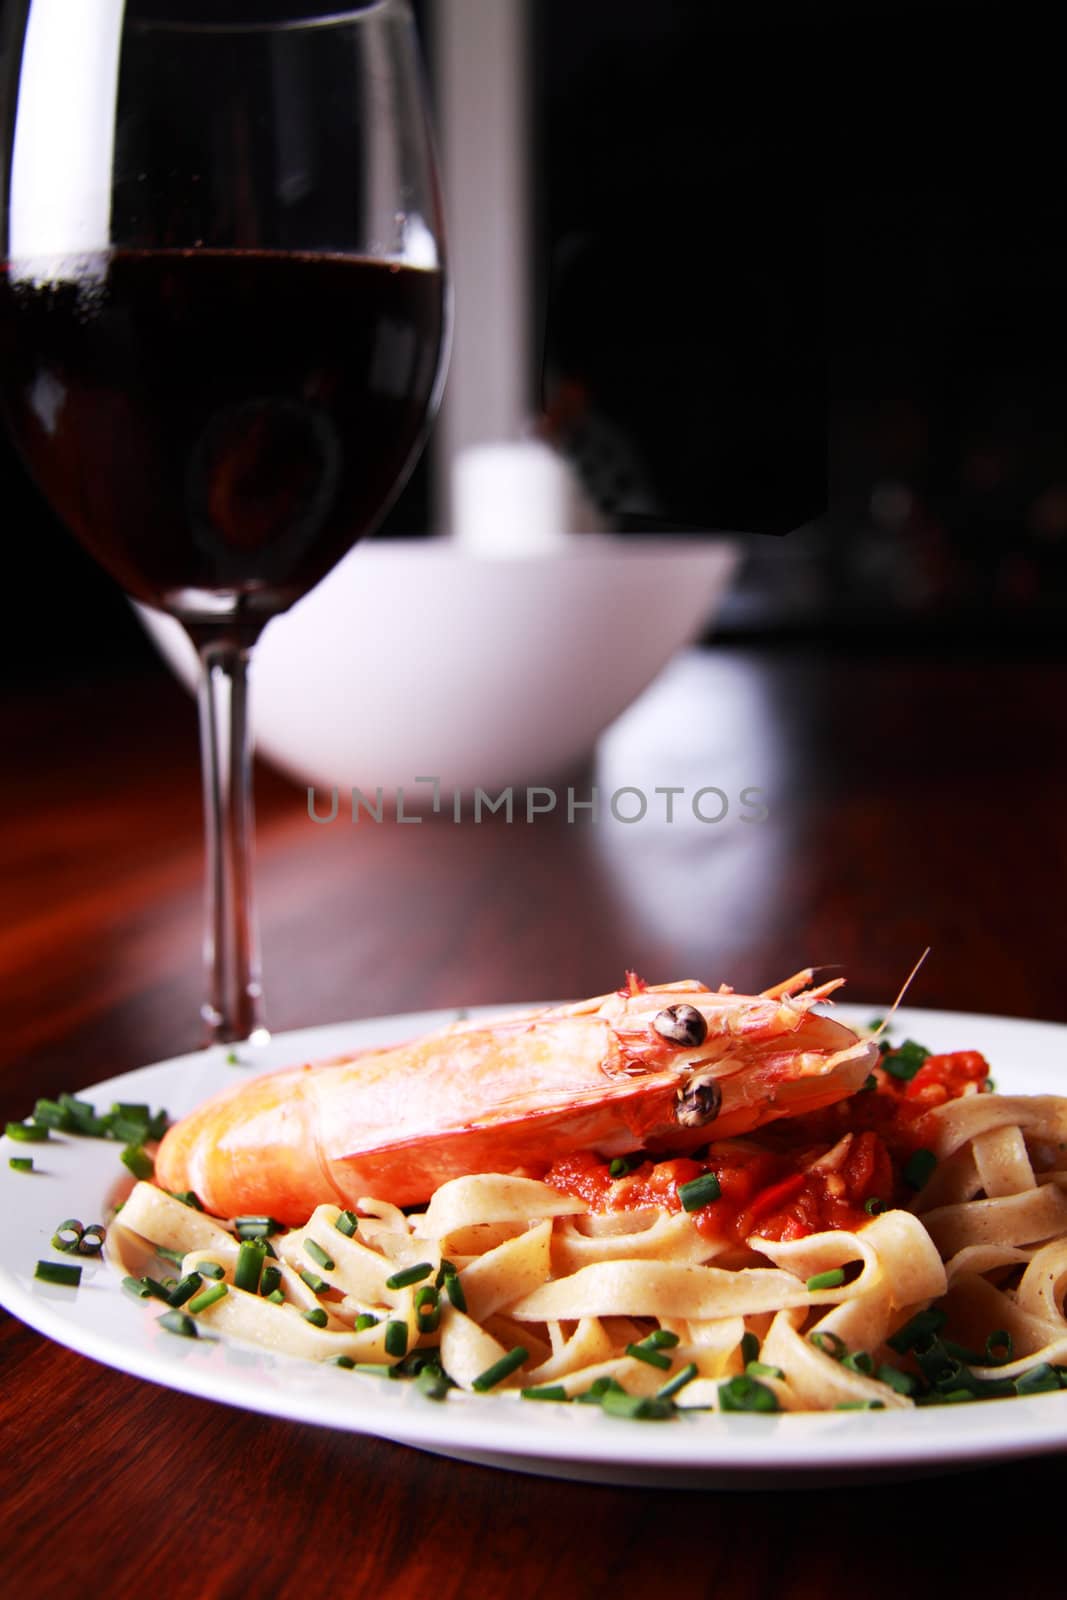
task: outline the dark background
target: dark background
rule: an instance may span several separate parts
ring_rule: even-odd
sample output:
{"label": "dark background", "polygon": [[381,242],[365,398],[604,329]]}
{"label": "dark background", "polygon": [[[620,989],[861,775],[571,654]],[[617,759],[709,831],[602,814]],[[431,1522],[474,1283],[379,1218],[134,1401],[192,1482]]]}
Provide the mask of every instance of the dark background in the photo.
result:
{"label": "dark background", "polygon": [[[538,334],[547,369],[578,369],[607,428],[607,459],[582,461],[592,491],[609,500],[620,479],[654,478],[666,526],[801,526],[784,539],[747,534],[748,562],[721,626],[732,635],[832,634],[858,649],[874,633],[913,645],[965,642],[1010,655],[1059,649],[1067,562],[1067,336],[1062,113],[1049,11],[1030,5],[924,3],[772,5],[533,0],[530,44]],[[123,598],[49,514],[6,443],[0,444],[0,500],[10,602],[0,653],[6,677],[23,682],[119,669],[160,670]],[[421,535],[435,529],[428,455],[385,522],[384,535]],[[432,66],[433,2],[417,8]]]}

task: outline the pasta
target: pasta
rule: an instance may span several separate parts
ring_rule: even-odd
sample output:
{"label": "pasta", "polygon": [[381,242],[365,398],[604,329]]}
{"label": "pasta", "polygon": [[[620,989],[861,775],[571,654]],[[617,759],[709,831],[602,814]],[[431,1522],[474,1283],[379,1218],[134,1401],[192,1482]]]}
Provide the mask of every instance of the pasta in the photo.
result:
{"label": "pasta", "polygon": [[[704,1167],[717,1166],[716,1199],[727,1198],[727,1177],[790,1152],[788,1174],[760,1190],[783,1201],[756,1226],[760,1194],[732,1212],[738,1226],[711,1225],[714,1201],[685,1210],[685,1191],[707,1195],[708,1175],[667,1183],[668,1162],[647,1162],[612,1179],[594,1158],[537,1176],[492,1173],[454,1178],[439,1186],[426,1208],[409,1213],[368,1196],[352,1212],[321,1203],[302,1227],[275,1231],[268,1218],[219,1221],[146,1181],[137,1183],[109,1232],[108,1253],[139,1294],[148,1283],[200,1329],[253,1342],[283,1354],[421,1378],[425,1392],[439,1398],[450,1390],[562,1400],[593,1398],[624,1415],[658,1417],[686,1408],[799,1412],[840,1408],[897,1409],[1063,1387],[1067,1359],[1067,1099],[983,1093],[983,1068],[923,1080],[908,1128],[921,1127],[923,1147],[894,1150],[894,1182],[913,1168],[911,1201],[859,1208],[845,1193],[862,1155],[868,1187],[878,1167],[870,1129],[900,1130],[903,1085],[879,1070],[875,1094],[858,1095],[816,1118],[775,1125],[773,1137],[711,1145]],[[142,1270],[158,1247],[182,1270],[177,1285],[161,1285]],[[817,1174],[830,1226],[812,1227],[803,1206]],[[670,1203],[648,1203],[658,1181]]]}

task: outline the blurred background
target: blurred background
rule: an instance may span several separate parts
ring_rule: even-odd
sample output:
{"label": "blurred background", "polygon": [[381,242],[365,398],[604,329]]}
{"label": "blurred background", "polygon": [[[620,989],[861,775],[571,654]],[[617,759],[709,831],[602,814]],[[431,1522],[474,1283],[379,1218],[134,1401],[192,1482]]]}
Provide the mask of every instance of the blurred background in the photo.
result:
{"label": "blurred background", "polygon": [[[1067,312],[1059,99],[1038,7],[939,0],[783,5],[624,0],[422,0],[416,5],[440,130],[457,300],[456,338],[446,403],[429,448],[380,532],[412,539],[448,529],[451,468],[459,452],[479,442],[539,437],[563,448],[582,483],[589,524],[626,533],[742,531],[743,567],[717,622],[719,638],[833,637],[857,651],[869,641],[973,645],[1008,654],[1059,649],[1067,564]],[[0,445],[0,485],[12,594],[49,593],[49,646],[26,653],[17,628],[0,638],[6,675],[23,683],[101,672],[162,670],[121,594],[49,514],[5,439]]]}

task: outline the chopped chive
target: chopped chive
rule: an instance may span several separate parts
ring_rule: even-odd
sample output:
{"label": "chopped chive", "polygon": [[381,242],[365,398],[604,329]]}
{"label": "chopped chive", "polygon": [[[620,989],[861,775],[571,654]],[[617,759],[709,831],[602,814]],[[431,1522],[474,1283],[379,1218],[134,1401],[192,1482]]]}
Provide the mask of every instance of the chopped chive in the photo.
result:
{"label": "chopped chive", "polygon": [[386,1287],[392,1290],[398,1290],[420,1282],[431,1274],[434,1270],[431,1263],[421,1262],[397,1272],[386,1279]]}
{"label": "chopped chive", "polygon": [[568,1396],[565,1387],[558,1384],[535,1387],[523,1388],[520,1392],[522,1399],[535,1401],[568,1401]]}
{"label": "chopped chive", "polygon": [[626,1346],[626,1354],[647,1364],[664,1371],[669,1371],[672,1363],[670,1357],[647,1345],[640,1343],[631,1343]]}
{"label": "chopped chive", "polygon": [[[609,1175],[613,1180],[627,1175],[633,1170],[635,1163],[635,1157],[618,1157],[611,1160],[609,1167]],[[635,1164],[640,1164],[638,1159]]]}
{"label": "chopped chive", "polygon": [[227,1284],[219,1282],[199,1294],[189,1302],[189,1312],[195,1314],[207,1309],[225,1297],[229,1292]]}
{"label": "chopped chive", "polygon": [[160,1282],[150,1276],[146,1275],[141,1280],[149,1294],[169,1305],[170,1301],[170,1291]]}
{"label": "chopped chive", "polygon": [[88,1256],[95,1256],[101,1253],[106,1237],[106,1231],[101,1224],[93,1224],[85,1229],[76,1247],[77,1253]]}
{"label": "chopped chive", "polygon": [[325,1364],[339,1367],[348,1370],[352,1370],[355,1366],[354,1360],[346,1354],[342,1353],[327,1358]]}
{"label": "chopped chive", "polygon": [[720,1198],[721,1188],[718,1178],[714,1173],[709,1173],[678,1186],[677,1193],[685,1212],[694,1212]]}
{"label": "chopped chive", "polygon": [[982,1087],[982,1092],[991,1094],[997,1092],[997,1088],[995,1080],[991,1077],[987,1077]]}
{"label": "chopped chive", "polygon": [[984,1354],[984,1358],[987,1365],[1004,1364],[1011,1361],[1013,1353],[1013,1341],[1012,1336],[1007,1330],[997,1330],[987,1337]]}
{"label": "chopped chive", "polygon": [[233,1219],[235,1231],[239,1239],[244,1240],[264,1239],[283,1230],[283,1225],[272,1217],[265,1215],[243,1215]]}
{"label": "chopped chive", "polygon": [[771,1413],[780,1411],[779,1401],[773,1390],[757,1379],[742,1375],[720,1384],[718,1393],[720,1410],[731,1412],[750,1412]]}
{"label": "chopped chive", "polygon": [[298,1272],[299,1276],[312,1292],[319,1295],[327,1291],[330,1287],[321,1277],[307,1269],[300,1268]]}
{"label": "chopped chive", "polygon": [[185,1338],[199,1338],[199,1331],[193,1318],[182,1311],[176,1309],[165,1313],[157,1319],[160,1326],[172,1333]]}
{"label": "chopped chive", "polygon": [[1040,1363],[1020,1375],[1015,1381],[1015,1392],[1021,1396],[1037,1393],[1048,1392],[1061,1387],[1059,1376],[1054,1368],[1047,1363]]}
{"label": "chopped chive", "polygon": [[10,1157],[8,1162],[10,1170],[21,1172],[34,1172],[34,1161],[32,1157]]}
{"label": "chopped chive", "polygon": [[355,1331],[360,1332],[378,1325],[380,1319],[375,1315],[368,1313],[362,1313],[357,1316],[355,1323]]}
{"label": "chopped chive", "polygon": [[395,1320],[388,1320],[385,1325],[384,1344],[386,1353],[394,1357],[401,1358],[407,1353],[408,1343],[408,1328],[406,1322]]}
{"label": "chopped chive", "polygon": [[354,1370],[365,1375],[383,1378],[393,1378],[396,1370],[392,1365],[377,1363],[356,1363]]}
{"label": "chopped chive", "polygon": [[806,1280],[805,1288],[809,1291],[817,1291],[831,1289],[841,1286],[845,1282],[844,1268],[836,1268],[814,1275]]}
{"label": "chopped chive", "polygon": [[67,1219],[58,1226],[51,1240],[52,1247],[60,1251],[71,1253],[76,1250],[84,1231],[82,1223],[76,1219]]}
{"label": "chopped chive", "polygon": [[82,1266],[38,1260],[34,1278],[53,1284],[78,1287],[81,1279]]}
{"label": "chopped chive", "polygon": [[313,1239],[306,1238],[303,1242],[303,1247],[306,1254],[321,1267],[326,1271],[333,1271],[337,1268],[335,1261]]}
{"label": "chopped chive", "polygon": [[235,1050],[230,1050],[225,1057],[226,1064],[231,1065],[239,1065],[239,1058]]}
{"label": "chopped chive", "polygon": [[430,1333],[436,1331],[440,1323],[439,1291],[433,1286],[425,1284],[416,1291],[414,1305],[417,1325],[419,1333]]}
{"label": "chopped chive", "polygon": [[881,1214],[887,1209],[884,1201],[877,1197],[869,1197],[864,1204],[864,1210],[868,1215],[873,1216]]}
{"label": "chopped chive", "polygon": [[303,1318],[317,1328],[323,1328],[327,1326],[328,1320],[328,1315],[324,1308],[316,1307],[303,1312]]}
{"label": "chopped chive", "polygon": [[867,1024],[868,1028],[871,1032],[876,1032],[885,1026],[886,1020],[884,1017],[875,1017]]}
{"label": "chopped chive", "polygon": [[190,1208],[202,1212],[204,1208],[197,1195],[191,1191],[177,1191],[171,1192],[171,1197]]}
{"label": "chopped chive", "polygon": [[281,1305],[285,1303],[285,1299],[284,1294],[280,1288],[268,1292],[264,1297],[268,1301],[277,1305]]}
{"label": "chopped chive", "polygon": [[899,1353],[904,1354],[933,1337],[944,1327],[946,1319],[944,1312],[934,1308],[928,1308],[911,1319],[886,1340],[886,1344]]}
{"label": "chopped chive", "polygon": [[451,1304],[456,1310],[462,1313],[467,1313],[467,1304],[462,1284],[457,1272],[454,1268],[451,1272],[445,1275],[444,1288]]}
{"label": "chopped chive", "polygon": [[599,1404],[604,1394],[611,1391],[625,1395],[626,1391],[613,1378],[602,1376],[593,1381],[590,1388],[575,1397],[578,1402]]}
{"label": "chopped chive", "polygon": [[143,1145],[148,1135],[148,1122],[119,1115],[113,1115],[109,1120],[108,1135],[114,1139],[137,1146]]}
{"label": "chopped chive", "polygon": [[915,1394],[917,1387],[917,1382],[912,1376],[898,1369],[887,1364],[883,1364],[878,1367],[875,1375],[877,1380],[885,1384],[896,1392],[904,1395],[911,1396]]}
{"label": "chopped chive", "polygon": [[785,1374],[781,1368],[757,1360],[747,1364],[745,1370],[747,1376],[755,1378],[763,1378],[768,1377],[784,1381]]}
{"label": "chopped chive", "polygon": [[151,1158],[140,1144],[129,1144],[122,1150],[120,1159],[130,1172],[139,1180],[143,1181],[148,1180],[154,1175],[154,1164]]}
{"label": "chopped chive", "polygon": [[923,1046],[909,1039],[904,1041],[900,1046],[891,1049],[890,1053],[884,1057],[882,1064],[885,1070],[894,1076],[903,1080],[912,1080],[930,1054]]}
{"label": "chopped chive", "polygon": [[150,1291],[145,1281],[127,1274],[122,1280],[122,1288],[133,1297],[142,1300],[149,1297]]}
{"label": "chopped chive", "polygon": [[358,1216],[350,1210],[345,1209],[340,1212],[334,1224],[335,1228],[345,1236],[350,1237],[354,1236],[358,1228]]}
{"label": "chopped chive", "polygon": [[516,1346],[472,1381],[472,1388],[479,1393],[486,1392],[497,1386],[512,1374],[528,1360],[529,1352],[525,1347]]}
{"label": "chopped chive", "polygon": [[927,1149],[919,1149],[914,1152],[904,1167],[903,1174],[905,1181],[914,1189],[918,1190],[924,1187],[932,1175],[937,1165],[937,1159],[933,1152]]}
{"label": "chopped chive", "polygon": [[877,1089],[877,1079],[874,1073],[869,1073],[861,1087],[860,1092],[869,1092]]}
{"label": "chopped chive", "polygon": [[664,1399],[670,1399],[698,1375],[698,1369],[695,1363],[690,1362],[664,1384],[657,1392],[657,1398]]}
{"label": "chopped chive", "polygon": [[832,1332],[821,1332],[817,1330],[808,1335],[810,1342],[822,1353],[837,1361],[841,1361],[847,1352],[847,1347],[842,1339]]}
{"label": "chopped chive", "polygon": [[415,1379],[416,1386],[425,1398],[436,1401],[440,1401],[446,1398],[450,1384],[440,1367],[433,1364],[428,1364],[421,1369]]}
{"label": "chopped chive", "polygon": [[601,1408],[606,1414],[632,1420],[667,1420],[675,1414],[675,1408],[672,1401],[658,1396],[635,1396],[614,1390],[607,1390],[600,1399]]}
{"label": "chopped chive", "polygon": [[640,1342],[655,1348],[662,1349],[675,1348],[679,1342],[679,1336],[675,1333],[661,1327],[655,1329]]}
{"label": "chopped chive", "polygon": [[7,1122],[5,1130],[8,1137],[18,1142],[47,1142],[50,1138],[50,1132],[47,1126],[29,1122],[16,1122]]}
{"label": "chopped chive", "polygon": [[281,1286],[282,1278],[280,1270],[276,1267],[270,1266],[264,1266],[259,1281],[259,1293],[265,1297],[270,1295]]}
{"label": "chopped chive", "polygon": [[197,1263],[196,1269],[201,1275],[217,1280],[224,1278],[224,1269],[222,1265],[212,1260],[205,1260]]}
{"label": "chopped chive", "polygon": [[874,1372],[874,1364],[870,1355],[864,1351],[857,1351],[843,1357],[842,1366],[847,1369],[863,1376],[872,1376]]}
{"label": "chopped chive", "polygon": [[179,1252],[158,1244],[154,1246],[155,1252],[160,1258],[173,1265],[181,1266],[185,1257]]}
{"label": "chopped chive", "polygon": [[760,1348],[759,1341],[755,1334],[746,1331],[741,1338],[741,1354],[743,1363],[747,1366],[750,1362],[758,1359]]}
{"label": "chopped chive", "polygon": [[834,1410],[839,1411],[851,1411],[885,1409],[885,1402],[875,1399],[864,1399],[839,1403],[835,1405]]}
{"label": "chopped chive", "polygon": [[193,1271],[180,1280],[176,1286],[170,1291],[169,1298],[171,1306],[175,1308],[181,1307],[196,1294],[201,1287],[203,1281],[199,1272]]}
{"label": "chopped chive", "polygon": [[261,1243],[247,1239],[240,1244],[233,1277],[234,1286],[247,1292],[254,1294],[258,1292],[265,1254]]}

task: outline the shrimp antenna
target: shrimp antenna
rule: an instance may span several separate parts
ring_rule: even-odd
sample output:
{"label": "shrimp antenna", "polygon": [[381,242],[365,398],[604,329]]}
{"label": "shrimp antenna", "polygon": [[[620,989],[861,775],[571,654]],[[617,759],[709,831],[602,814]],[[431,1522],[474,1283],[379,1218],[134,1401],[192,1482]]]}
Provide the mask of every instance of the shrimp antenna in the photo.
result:
{"label": "shrimp antenna", "polygon": [[888,1026],[893,1016],[927,957],[930,955],[931,947],[927,946],[915,963],[894,1001],[888,1011],[871,1037],[872,1041],[878,1039]]}

